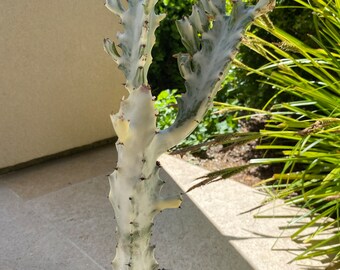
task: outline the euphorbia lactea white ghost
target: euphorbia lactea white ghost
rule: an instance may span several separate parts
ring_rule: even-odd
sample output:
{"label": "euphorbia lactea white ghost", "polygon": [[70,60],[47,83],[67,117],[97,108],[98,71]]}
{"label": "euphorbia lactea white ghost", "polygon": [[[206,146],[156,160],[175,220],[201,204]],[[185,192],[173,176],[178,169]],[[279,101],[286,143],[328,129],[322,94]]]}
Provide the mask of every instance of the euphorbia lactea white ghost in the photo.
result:
{"label": "euphorbia lactea white ghost", "polygon": [[116,254],[112,264],[113,270],[154,270],[159,268],[154,256],[154,247],[150,242],[154,216],[166,208],[178,208],[181,204],[182,200],[180,195],[165,199],[159,194],[164,183],[159,176],[160,165],[156,158],[180,142],[192,132],[204,116],[228,71],[231,62],[237,53],[245,29],[258,17],[272,10],[276,0],[261,0],[254,6],[248,7],[240,0],[233,1],[233,8],[230,16],[226,15],[225,0],[201,0],[193,6],[191,15],[177,22],[177,27],[187,52],[177,54],[179,69],[185,81],[186,91],[178,101],[178,114],[174,123],[168,129],[157,131],[156,126],[156,116],[153,99],[147,77],[149,67],[152,62],[151,50],[155,42],[155,31],[165,14],[155,14],[154,8],[158,0],[129,0],[125,7],[120,0],[106,0],[106,7],[120,17],[124,32],[117,34],[118,47],[108,39],[104,39],[104,48],[117,64],[126,77],[125,86],[129,94],[126,100],[122,100],[119,112],[110,116],[118,138],[116,145],[118,153],[118,161],[114,172],[109,176],[110,188],[109,198],[114,209],[117,225],[117,239]]}

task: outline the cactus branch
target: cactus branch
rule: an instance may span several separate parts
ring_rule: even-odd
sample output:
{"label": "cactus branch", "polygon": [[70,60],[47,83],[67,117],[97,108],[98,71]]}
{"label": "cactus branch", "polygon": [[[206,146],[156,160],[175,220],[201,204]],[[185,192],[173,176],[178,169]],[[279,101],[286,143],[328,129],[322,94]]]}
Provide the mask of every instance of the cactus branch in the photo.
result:
{"label": "cactus branch", "polygon": [[[179,68],[182,75],[185,80],[186,93],[178,100],[179,111],[174,124],[161,132],[154,141],[160,151],[164,151],[177,144],[191,133],[197,126],[197,120],[200,121],[211,104],[213,98],[221,87],[222,81],[226,75],[233,59],[238,52],[238,48],[245,30],[256,18],[272,10],[275,4],[275,0],[260,0],[256,6],[248,7],[241,1],[236,1],[230,16],[226,16],[224,1],[216,0],[201,0],[193,9],[191,16],[183,19],[176,23],[182,38],[182,41],[188,52],[177,55]],[[212,27],[209,26],[209,20],[212,20]]]}
{"label": "cactus branch", "polygon": [[161,20],[166,16],[163,14],[157,15],[154,11],[154,7],[157,1],[153,0],[144,1],[138,0],[132,0],[128,1],[128,8],[126,11],[122,6],[120,0],[106,0],[106,7],[121,18],[121,21],[125,31],[126,32],[117,34],[118,44],[117,46],[121,48],[122,53],[119,54],[112,41],[105,39],[104,44],[105,51],[111,55],[113,59],[118,65],[125,75],[126,79],[126,87],[130,93],[142,85],[148,85],[147,76],[148,70],[152,60],[151,50],[155,42],[155,31]]}

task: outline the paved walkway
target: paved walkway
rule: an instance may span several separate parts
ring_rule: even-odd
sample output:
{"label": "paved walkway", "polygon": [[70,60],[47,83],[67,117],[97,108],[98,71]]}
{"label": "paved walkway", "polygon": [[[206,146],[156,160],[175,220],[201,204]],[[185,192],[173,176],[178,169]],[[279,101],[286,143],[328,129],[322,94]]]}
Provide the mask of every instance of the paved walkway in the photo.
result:
{"label": "paved walkway", "polygon": [[[111,206],[107,198],[109,188],[106,175],[115,167],[116,155],[113,146],[105,146],[76,155],[38,165],[0,176],[0,270],[109,270],[115,247],[114,232],[115,225]],[[253,269],[266,270],[303,269],[295,264],[286,264],[294,256],[286,251],[271,251],[276,241],[272,236],[278,234],[279,223],[275,222],[271,226],[266,222],[254,220],[251,214],[239,216],[242,211],[248,210],[259,202],[263,196],[238,183],[225,181],[194,190],[185,196],[182,209],[167,210],[156,218],[154,232],[154,241],[157,246],[156,257],[162,268],[174,270],[249,270]],[[184,189],[188,187],[196,177],[205,173],[205,171],[168,156],[162,156],[161,160],[162,164],[172,177],[163,171],[163,176],[168,180],[163,192],[171,194],[182,192],[177,183]],[[289,245],[286,238],[284,245],[285,249]]]}

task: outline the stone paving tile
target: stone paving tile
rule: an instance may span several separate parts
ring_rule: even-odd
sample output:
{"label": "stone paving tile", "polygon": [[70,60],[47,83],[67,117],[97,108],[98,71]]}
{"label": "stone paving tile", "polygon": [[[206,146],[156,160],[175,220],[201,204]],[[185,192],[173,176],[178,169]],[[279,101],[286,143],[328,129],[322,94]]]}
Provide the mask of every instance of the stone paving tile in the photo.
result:
{"label": "stone paving tile", "polygon": [[110,173],[115,166],[117,157],[113,145],[101,147],[64,158],[50,161],[14,172],[2,175],[0,175],[0,181],[5,183],[24,200],[29,200],[80,182],[85,181],[93,177]]}
{"label": "stone paving tile", "polygon": [[[115,224],[114,222],[112,208],[107,198],[109,187],[106,177],[101,176],[57,191],[27,202],[26,206],[43,216],[67,237],[105,269],[111,269],[110,262],[113,257],[115,244],[114,235]],[[240,257],[228,242],[228,238],[223,237],[186,196],[183,208],[179,210],[167,210],[156,218],[154,230],[154,241],[157,246],[156,256],[161,266],[166,269],[187,270],[229,270],[241,269],[248,270],[254,269]],[[168,181],[163,190],[163,194],[176,194],[182,191],[167,175]],[[230,268],[226,267],[231,261],[233,266],[239,265],[239,268]],[[205,255],[208,249],[209,256]]]}
{"label": "stone paving tile", "polygon": [[[222,236],[215,227],[188,197],[184,194],[181,209],[170,209],[157,216],[155,220],[155,225],[154,242],[157,246],[156,251],[156,257],[161,266],[166,269],[195,270],[222,270],[250,270],[254,269],[248,262],[244,260],[236,250],[230,245],[230,238]],[[161,178],[168,179],[164,189],[167,194],[175,194],[179,192],[183,192],[171,178],[168,174],[163,172]]]}
{"label": "stone paving tile", "polygon": [[0,222],[9,221],[16,218],[18,216],[22,213],[21,209],[23,206],[23,202],[21,198],[4,184],[4,183],[0,181]]}
{"label": "stone paving tile", "polygon": [[42,216],[49,222],[55,226],[61,233],[85,252],[105,269],[111,269],[110,264],[114,252],[115,242],[114,237],[115,225],[112,208],[107,198],[109,190],[108,179],[104,176],[100,176],[65,188],[26,202],[25,206]]}
{"label": "stone paving tile", "polygon": [[31,209],[27,208],[17,195],[2,184],[0,186],[0,245],[0,269],[3,270],[60,270],[102,270],[102,268],[86,254],[56,230],[54,225],[48,222]]}

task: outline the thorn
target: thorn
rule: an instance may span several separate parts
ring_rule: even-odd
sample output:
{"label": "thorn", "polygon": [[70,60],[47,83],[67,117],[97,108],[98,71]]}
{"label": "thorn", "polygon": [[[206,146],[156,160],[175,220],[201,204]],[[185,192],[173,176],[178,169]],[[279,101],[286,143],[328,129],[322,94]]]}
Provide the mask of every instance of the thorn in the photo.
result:
{"label": "thorn", "polygon": [[156,166],[161,167],[161,163],[158,161],[156,161]]}
{"label": "thorn", "polygon": [[195,119],[194,121],[197,123],[201,123],[199,121]]}
{"label": "thorn", "polygon": [[140,177],[140,180],[143,181],[147,178],[144,177]]}

